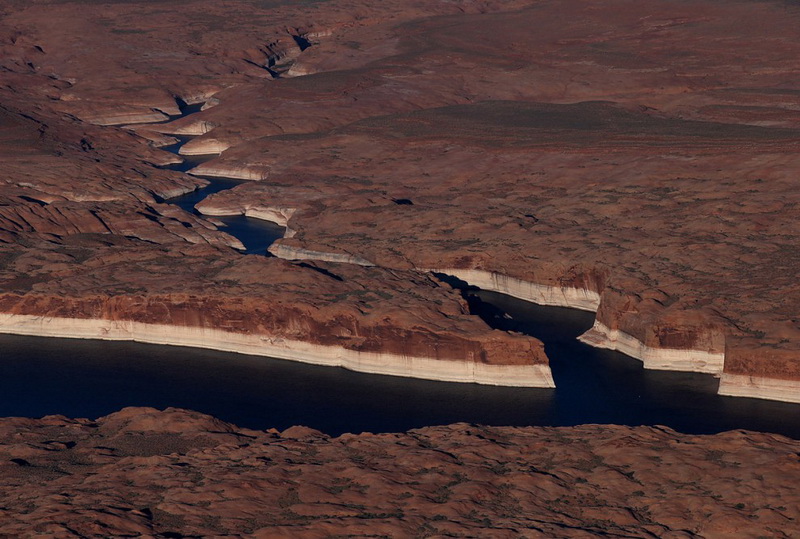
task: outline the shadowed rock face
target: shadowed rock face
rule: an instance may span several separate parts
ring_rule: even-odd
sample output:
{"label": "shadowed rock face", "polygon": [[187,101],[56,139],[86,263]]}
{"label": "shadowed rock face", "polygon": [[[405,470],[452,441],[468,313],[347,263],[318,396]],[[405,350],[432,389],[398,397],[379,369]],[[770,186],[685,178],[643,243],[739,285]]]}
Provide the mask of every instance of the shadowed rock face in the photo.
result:
{"label": "shadowed rock face", "polygon": [[776,537],[790,537],[798,517],[796,483],[800,443],[778,436],[739,431],[710,436],[687,436],[659,427],[586,426],[570,428],[504,428],[458,424],[393,434],[346,434],[335,439],[302,426],[264,432],[242,429],[198,413],[174,409],[128,408],[96,421],[50,416],[39,420],[10,418],[0,420],[0,532],[7,534],[107,535],[150,534],[212,535],[253,533],[270,537],[289,536],[319,537],[363,533],[396,536],[466,535],[504,537],[538,533],[552,537],[584,537],[587,533],[632,537],[747,536],[768,533]]}
{"label": "shadowed rock face", "polygon": [[[231,2],[222,17],[214,3],[198,0],[174,10],[152,3],[8,3],[0,27],[0,140],[5,173],[0,188],[0,252],[5,312],[123,319],[231,327],[234,319],[256,318],[261,334],[332,342],[340,338],[338,315],[359,329],[346,345],[370,351],[395,347],[388,335],[411,335],[439,358],[494,357],[499,364],[544,363],[540,345],[532,340],[498,335],[466,315],[456,296],[429,283],[412,270],[443,268],[487,271],[538,285],[584,289],[599,294],[598,329],[588,341],[613,348],[612,331],[648,349],[687,350],[726,356],[721,374],[779,380],[795,395],[800,374],[800,296],[796,285],[798,198],[795,182],[800,136],[795,36],[800,10],[784,2],[659,1],[430,3],[405,0],[376,3]],[[257,277],[232,269],[221,287],[215,268],[247,266],[229,247],[238,243],[212,222],[165,204],[164,199],[203,185],[206,180],[156,168],[177,159],[153,147],[173,142],[170,134],[197,134],[184,152],[223,151],[190,172],[257,180],[205,199],[198,209],[208,215],[242,214],[285,222],[288,234],[271,250],[280,257],[362,265],[346,270],[348,288],[407,294],[412,300],[371,302],[335,292],[342,282],[319,275],[311,290],[271,286],[272,281],[305,283],[310,269],[273,260],[259,262]],[[248,294],[288,312],[301,305],[338,305],[303,320],[260,315]],[[490,352],[497,340],[519,343],[523,353]],[[201,112],[169,122],[186,103],[205,103]],[[112,261],[131,260],[132,271],[119,278]],[[57,306],[51,301],[63,281],[67,297]],[[201,310],[218,304],[224,316]],[[376,340],[361,340],[364,327]]]}

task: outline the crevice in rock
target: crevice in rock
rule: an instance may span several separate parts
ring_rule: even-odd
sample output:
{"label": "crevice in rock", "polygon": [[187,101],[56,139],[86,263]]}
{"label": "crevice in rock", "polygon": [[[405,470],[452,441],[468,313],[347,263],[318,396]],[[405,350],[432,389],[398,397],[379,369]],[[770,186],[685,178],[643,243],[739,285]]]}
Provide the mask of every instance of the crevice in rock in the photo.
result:
{"label": "crevice in rock", "polygon": [[19,198],[28,202],[36,204],[40,206],[45,206],[48,204],[47,203],[43,201],[29,196],[23,195],[18,195],[18,199]]}
{"label": "crevice in rock", "polygon": [[299,262],[301,263],[295,264],[299,267],[310,269],[341,282],[345,280],[343,278],[326,269],[318,267],[318,266],[304,262]]}

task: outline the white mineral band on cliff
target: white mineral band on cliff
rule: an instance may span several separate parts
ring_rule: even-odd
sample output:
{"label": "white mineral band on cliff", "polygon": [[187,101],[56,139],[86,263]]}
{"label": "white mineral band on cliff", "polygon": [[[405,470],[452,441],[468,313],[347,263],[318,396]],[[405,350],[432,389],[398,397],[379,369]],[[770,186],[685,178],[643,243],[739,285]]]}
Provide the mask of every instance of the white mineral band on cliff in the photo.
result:
{"label": "white mineral band on cliff", "polygon": [[273,243],[267,250],[276,257],[292,261],[297,260],[314,260],[338,263],[343,263],[359,265],[368,267],[376,265],[365,259],[347,254],[334,253],[321,251],[316,251],[298,247],[293,247],[278,243]]}
{"label": "white mineral band on cliff", "polygon": [[718,394],[737,397],[749,397],[795,403],[800,403],[800,381],[792,380],[785,380],[745,375],[722,373]]}
{"label": "white mineral band on cliff", "polygon": [[113,321],[98,319],[57,318],[28,315],[0,314],[0,333],[53,337],[135,341],[144,343],[186,346],[270,357],[320,365],[341,367],[358,372],[453,382],[472,383],[501,386],[551,388],[555,387],[550,367],[544,364],[516,365],[493,365],[476,362],[469,357],[462,360],[445,360],[427,357],[356,351],[336,346],[327,346],[263,335],[234,333],[210,328],[148,324],[130,321]]}
{"label": "white mineral band on cliff", "polygon": [[207,138],[201,138],[188,141],[179,149],[179,154],[187,156],[206,155],[218,155],[222,153],[230,147],[230,145],[215,139]]}
{"label": "white mineral band on cliff", "polygon": [[83,115],[82,120],[98,125],[105,126],[122,126],[130,124],[149,124],[168,120],[169,116],[157,110],[152,110],[148,111],[121,111],[114,113],[95,115]]}
{"label": "white mineral band on cliff", "polygon": [[465,269],[445,268],[443,269],[435,269],[419,270],[449,275],[465,281],[469,284],[485,290],[504,294],[541,305],[566,307],[595,312],[599,309],[600,295],[596,292],[590,290],[568,287],[557,287],[537,284],[493,272],[474,269]]}
{"label": "white mineral band on cliff", "polygon": [[[174,121],[167,124],[161,124],[155,127],[155,129],[162,133],[173,135],[192,136],[198,136],[206,134],[216,127],[216,125],[206,121],[201,120],[197,120],[181,125],[173,125]],[[180,123],[180,119],[175,121]]]}
{"label": "white mineral band on cliff", "polygon": [[214,206],[213,203],[201,203],[195,207],[201,214],[209,216],[232,216],[243,215],[247,217],[270,222],[286,228],[289,220],[296,210],[295,208],[266,206],[261,206],[243,209],[239,208],[220,206]]}
{"label": "white mineral band on cliff", "polygon": [[[593,347],[615,350],[642,361],[645,369],[668,370],[717,374],[722,372],[724,361],[724,354],[700,350],[659,348],[649,347],[634,337],[618,330],[612,330],[596,320],[593,327],[578,339]],[[566,307],[596,312],[600,304],[600,294],[591,290],[566,287],[558,287],[536,284],[493,272],[470,269],[443,268],[424,270],[454,276],[482,289],[505,294],[541,305]]]}
{"label": "white mineral band on cliff", "polygon": [[219,178],[227,178],[239,180],[259,181],[266,179],[269,175],[268,170],[261,168],[256,168],[245,166],[229,166],[221,164],[216,164],[213,162],[203,163],[189,170],[187,173],[196,176],[201,176]]}
{"label": "white mineral band on cliff", "polygon": [[649,347],[634,337],[617,329],[611,329],[596,320],[592,328],[578,338],[579,340],[594,347],[615,350],[642,361],[646,369],[661,370],[668,370],[714,374],[721,374],[723,367],[725,354],[699,350],[661,348]]}

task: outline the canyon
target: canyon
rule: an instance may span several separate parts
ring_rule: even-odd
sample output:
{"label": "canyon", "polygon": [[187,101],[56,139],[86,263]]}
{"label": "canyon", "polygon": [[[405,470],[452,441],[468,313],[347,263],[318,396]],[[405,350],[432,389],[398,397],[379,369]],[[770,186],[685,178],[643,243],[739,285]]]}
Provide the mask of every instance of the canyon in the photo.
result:
{"label": "canyon", "polygon": [[[595,325],[579,338],[590,346],[618,351],[640,360],[645,369],[696,372],[719,377],[719,395],[800,403],[800,8],[791,1],[332,0],[321,2],[191,0],[176,6],[152,2],[12,1],[0,5],[0,333],[183,345],[433,380],[552,389],[557,382],[542,341],[524,333],[496,329],[473,311],[461,288],[470,285],[535,303],[595,312]],[[444,447],[452,435],[466,447],[489,436],[504,440],[496,463],[511,466],[509,448],[567,447],[577,441],[586,454],[657,443],[680,469],[704,459],[703,474],[730,474],[737,459],[705,458],[722,447],[758,459],[781,454],[780,474],[754,471],[741,503],[698,494],[701,510],[715,516],[690,530],[674,505],[647,504],[648,515],[609,509],[614,503],[631,507],[631,493],[618,498],[620,469],[598,464],[610,500],[599,505],[613,523],[613,534],[694,536],[771,526],[775,534],[794,524],[788,487],[764,486],[797,477],[795,442],[769,434],[728,433],[694,438],[657,427],[574,426],[557,431],[455,425],[429,428],[428,436]],[[343,438],[248,432],[192,412],[127,410],[95,422],[62,418],[0,420],[9,452],[15,435],[37,459],[49,450],[36,432],[73,433],[82,440],[123,436],[115,430],[125,421],[144,421],[136,444],[160,444],[154,421],[178,421],[167,446],[212,466],[234,466],[214,447],[240,444],[234,453],[256,467],[242,439],[275,440],[304,454],[341,449]],[[251,508],[241,508],[241,521],[204,521],[186,515],[188,506],[90,514],[81,533],[166,533],[179,522],[194,533],[256,532]],[[410,520],[376,498],[361,513],[378,514],[387,534],[482,531],[486,520],[513,518],[474,504],[514,488],[505,478],[473,492],[459,516],[439,512]],[[548,522],[503,521],[510,536],[520,525],[544,534],[579,535],[602,527],[600,517],[553,512]],[[125,455],[93,446],[84,453],[92,464],[155,470],[168,454]],[[317,517],[308,506],[294,517],[305,491],[269,500],[290,516],[268,524],[290,535]],[[2,488],[19,487],[41,473],[58,479],[33,457],[10,455]],[[352,436],[384,456],[418,439],[417,432]],[[231,219],[273,223],[284,229],[247,243]],[[345,520],[313,522],[318,533],[340,529]],[[453,529],[435,528],[432,518],[440,513]],[[19,502],[35,519],[37,501]],[[110,508],[110,500],[81,499]]]}

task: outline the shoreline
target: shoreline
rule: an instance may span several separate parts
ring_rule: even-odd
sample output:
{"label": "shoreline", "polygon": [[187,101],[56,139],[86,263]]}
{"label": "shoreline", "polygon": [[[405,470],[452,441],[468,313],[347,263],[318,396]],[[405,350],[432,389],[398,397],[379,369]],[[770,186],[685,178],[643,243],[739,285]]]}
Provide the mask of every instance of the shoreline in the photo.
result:
{"label": "shoreline", "polygon": [[755,398],[783,402],[800,404],[800,381],[785,380],[746,375],[732,374],[722,372],[718,394],[723,396]]}
{"label": "shoreline", "polygon": [[[261,170],[252,169],[245,167],[225,167],[221,165],[207,165],[203,163],[191,169],[186,173],[193,176],[228,179],[247,181],[259,181],[267,179],[268,172]],[[222,154],[210,154],[217,156]]]}
{"label": "shoreline", "polygon": [[600,304],[600,294],[591,290],[568,287],[560,287],[541,285],[494,272],[472,269],[439,268],[435,269],[423,269],[418,270],[434,273],[441,273],[455,277],[481,289],[507,295],[540,305],[566,307],[586,311],[597,312]]}
{"label": "shoreline", "polygon": [[295,208],[285,208],[273,207],[238,210],[232,210],[220,209],[210,205],[205,205],[198,203],[196,207],[197,211],[204,216],[218,217],[233,216],[243,216],[263,221],[270,222],[287,229],[289,220],[295,211]]}
{"label": "shoreline", "polygon": [[[753,398],[800,404],[800,382],[796,381],[745,375],[729,374],[724,372],[725,353],[693,349],[674,349],[650,347],[631,335],[617,329],[611,329],[595,318],[594,326],[577,339],[594,348],[614,350],[640,361],[645,369],[709,374],[721,379],[717,394],[723,396]],[[565,307],[597,312],[600,302],[600,294],[590,290],[539,285],[500,274],[481,270],[450,269],[421,270],[451,275],[484,290],[501,293],[540,305]]]}
{"label": "shoreline", "polygon": [[[613,330],[596,320],[593,327],[577,339],[596,348],[615,350],[642,362],[645,369],[690,372],[718,375],[722,374],[724,362],[724,353],[716,353],[702,350],[657,348],[648,346],[634,337],[619,330]],[[540,305],[572,308],[596,313],[600,305],[600,294],[592,290],[567,287],[557,287],[537,284],[489,271],[469,269],[442,268],[421,270],[453,276],[481,289],[504,294]]]}
{"label": "shoreline", "polygon": [[148,112],[140,111],[118,111],[104,115],[100,114],[94,116],[86,115],[82,120],[95,125],[106,127],[122,127],[128,125],[135,125],[139,127],[151,124],[156,125],[170,119],[169,115],[158,110],[152,110]]}
{"label": "shoreline", "polygon": [[193,347],[260,356],[325,366],[340,367],[356,372],[415,378],[437,381],[512,387],[551,388],[555,386],[549,364],[516,365],[492,365],[470,361],[437,359],[423,356],[411,356],[374,352],[360,352],[336,346],[328,346],[264,335],[240,334],[211,328],[152,324],[122,320],[63,318],[1,313],[0,318],[0,333],[44,337],[131,341],[152,344]]}
{"label": "shoreline", "polygon": [[230,146],[215,139],[201,139],[192,137],[192,139],[183,144],[178,151],[179,155],[191,157],[199,156],[212,155],[216,156],[221,155]]}
{"label": "shoreline", "polygon": [[291,261],[304,260],[312,260],[337,263],[344,263],[370,267],[377,266],[373,263],[360,257],[342,253],[333,253],[322,251],[317,251],[304,248],[288,246],[281,243],[273,243],[268,249],[269,253],[278,258]]}
{"label": "shoreline", "polygon": [[716,353],[693,349],[656,348],[648,346],[634,337],[617,329],[610,329],[602,323],[596,320],[592,328],[577,338],[582,342],[596,348],[614,350],[639,360],[643,363],[645,369],[690,372],[718,375],[722,373],[724,362],[724,353]]}

